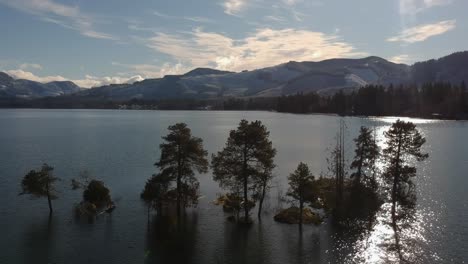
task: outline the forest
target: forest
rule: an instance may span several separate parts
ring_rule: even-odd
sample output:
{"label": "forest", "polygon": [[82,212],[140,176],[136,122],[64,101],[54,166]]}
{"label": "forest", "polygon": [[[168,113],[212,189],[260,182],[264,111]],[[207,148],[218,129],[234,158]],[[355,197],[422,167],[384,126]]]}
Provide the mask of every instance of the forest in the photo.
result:
{"label": "forest", "polygon": [[98,98],[89,98],[74,96],[51,97],[32,100],[18,99],[0,101],[0,108],[40,108],[63,109],[98,109],[175,110],[257,110],[304,114],[309,113],[336,114],[344,116],[401,116],[440,119],[449,119],[464,120],[468,119],[468,94],[465,83],[455,84],[440,82],[431,82],[421,85],[406,85],[392,86],[370,85],[354,90],[341,90],[334,94],[328,95],[313,93],[305,93],[276,97],[238,97],[198,99],[192,98],[179,98],[155,100],[133,99],[126,101],[111,101]]}

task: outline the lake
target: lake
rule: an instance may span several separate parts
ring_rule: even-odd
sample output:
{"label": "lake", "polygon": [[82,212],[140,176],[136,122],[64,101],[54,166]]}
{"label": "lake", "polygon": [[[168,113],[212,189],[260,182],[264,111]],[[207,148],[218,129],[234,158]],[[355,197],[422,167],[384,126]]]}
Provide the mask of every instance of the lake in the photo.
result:
{"label": "lake", "polygon": [[[388,230],[385,224],[377,223],[373,231],[358,236],[347,235],[346,230],[336,230],[327,222],[319,226],[305,226],[300,234],[297,226],[273,222],[274,211],[279,207],[288,205],[277,202],[277,196],[287,191],[287,177],[301,161],[308,163],[314,175],[327,174],[326,159],[339,124],[340,117],[320,115],[298,115],[267,112],[165,111],[71,110],[7,110],[0,110],[0,225],[2,229],[0,240],[0,263],[253,263],[349,263],[356,262],[385,263],[392,253],[383,246]],[[235,128],[241,119],[261,120],[271,132],[271,139],[277,151],[275,178],[261,223],[256,219],[250,228],[240,227],[228,221],[221,208],[212,202],[221,191],[210,173],[198,175],[202,197],[197,208],[187,210],[182,230],[174,231],[172,219],[154,217],[148,226],[146,209],[139,196],[147,179],[156,171],[153,165],[159,157],[159,144],[169,125],[179,122],[187,122],[194,136],[201,137],[210,155],[222,149],[231,129]],[[430,158],[418,165],[416,220],[408,231],[413,243],[406,248],[407,253],[416,256],[413,261],[423,263],[463,263],[468,260],[468,140],[468,122],[408,119],[415,123],[428,141],[423,150],[429,153]],[[75,218],[72,207],[81,200],[81,191],[71,191],[70,180],[86,169],[93,177],[105,181],[117,206],[112,215],[102,214],[93,222]],[[54,213],[49,219],[47,199],[31,199],[27,196],[19,196],[21,179],[29,170],[39,168],[44,161],[55,168],[54,174],[62,179],[58,184],[59,199],[53,201]],[[363,118],[347,117],[347,153],[350,157],[354,152],[352,140],[362,125],[375,127],[379,139],[383,140],[383,133],[397,118]]]}

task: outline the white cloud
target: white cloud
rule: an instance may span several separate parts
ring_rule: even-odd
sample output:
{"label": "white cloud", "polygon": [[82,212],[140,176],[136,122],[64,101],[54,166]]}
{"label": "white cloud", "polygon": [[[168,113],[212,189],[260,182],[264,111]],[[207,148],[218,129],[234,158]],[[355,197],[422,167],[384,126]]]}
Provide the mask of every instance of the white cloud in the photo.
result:
{"label": "white cloud", "polygon": [[406,54],[399,54],[401,55],[397,55],[390,58],[388,60],[395,63],[402,64],[400,63],[406,64],[410,63],[412,58],[411,57],[410,55]]}
{"label": "white cloud", "polygon": [[20,65],[19,68],[23,70],[32,69],[38,70],[42,70],[43,67],[39,64],[31,63],[24,63]]}
{"label": "white cloud", "polygon": [[270,16],[266,16],[265,15],[264,20],[268,21],[279,22],[284,22],[287,20],[283,17],[279,16],[269,15]]}
{"label": "white cloud", "polygon": [[211,19],[204,17],[199,17],[196,16],[192,17],[183,17],[183,19],[190,21],[202,23],[213,23],[215,22]]}
{"label": "white cloud", "polygon": [[158,11],[153,11],[153,14],[161,18],[166,19],[189,20],[187,21],[189,21],[201,23],[212,23],[215,22],[211,19],[205,17],[193,16],[175,16],[162,13]]}
{"label": "white cloud", "polygon": [[244,9],[247,5],[247,0],[226,0],[223,4],[225,13],[231,15],[238,15],[238,13]]}
{"label": "white cloud", "polygon": [[44,21],[62,26],[63,27],[77,31],[84,36],[101,39],[117,39],[113,36],[105,33],[99,32],[94,29],[95,19],[88,15],[82,12],[78,6],[72,6],[54,2],[53,0],[16,0],[12,1],[6,0],[0,0],[0,2],[18,10],[38,16]]}
{"label": "white cloud", "polygon": [[[131,73],[140,75],[144,78],[158,78],[162,77],[166,75],[173,75],[182,74],[187,72],[191,70],[192,68],[182,64],[182,63],[171,64],[169,63],[164,63],[160,66],[148,64],[127,64],[116,62],[112,62],[112,65],[117,66],[125,68],[131,72]],[[127,74],[129,73],[124,73]]]}
{"label": "white cloud", "polygon": [[107,76],[103,77],[98,77],[90,75],[86,75],[84,79],[70,80],[72,81],[79,86],[84,88],[97,87],[105,85],[115,84],[132,83],[139,81],[142,81],[144,78],[138,75],[133,76],[129,77],[125,77],[115,76],[111,77]]}
{"label": "white cloud", "polygon": [[405,29],[395,36],[388,38],[387,41],[392,42],[400,42],[413,43],[423,41],[433,36],[439,35],[447,32],[454,29],[456,26],[456,20],[448,20],[442,21],[437,23],[420,25],[413,27]]}
{"label": "white cloud", "polygon": [[452,3],[452,0],[399,0],[399,8],[400,14],[406,14],[404,15],[410,14],[410,15],[418,13],[432,7],[448,5]]}
{"label": "white cloud", "polygon": [[70,79],[59,75],[53,76],[38,76],[30,72],[19,69],[15,70],[8,70],[4,72],[17,79],[25,79],[43,83],[46,83],[54,81],[71,81],[81,87],[86,88],[95,87],[112,84],[131,83],[138,81],[142,81],[144,77],[137,75],[129,77],[122,77],[118,76],[110,77],[107,76],[103,77],[99,77],[88,75],[86,75],[84,79]]}
{"label": "white cloud", "polygon": [[24,79],[45,83],[53,81],[67,81],[67,79],[59,75],[55,76],[48,76],[40,77],[30,72],[22,70],[23,69],[19,69],[15,70],[10,70],[4,71],[8,74],[14,78],[19,79]]}
{"label": "white cloud", "polygon": [[218,33],[207,32],[197,29],[192,32],[184,34],[171,34],[159,33],[154,37],[147,40],[147,46],[159,52],[169,55],[175,60],[192,67],[211,67],[219,69],[235,71],[250,70],[282,63],[292,60],[303,61],[315,61],[332,58],[343,57],[353,57],[366,55],[365,53],[357,52],[351,44],[341,41],[337,35],[329,35],[319,32],[291,29],[276,30],[263,27],[244,39],[236,40]]}

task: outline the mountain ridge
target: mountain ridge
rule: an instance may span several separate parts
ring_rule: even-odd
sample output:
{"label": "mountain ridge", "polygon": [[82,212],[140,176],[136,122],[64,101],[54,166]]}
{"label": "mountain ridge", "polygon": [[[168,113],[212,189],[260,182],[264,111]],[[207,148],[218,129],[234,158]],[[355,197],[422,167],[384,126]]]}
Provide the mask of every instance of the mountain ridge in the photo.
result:
{"label": "mountain ridge", "polygon": [[[20,88],[17,97],[35,98],[49,96],[64,96],[71,95],[84,98],[97,98],[109,100],[154,99],[187,98],[251,97],[265,97],[314,92],[321,94],[332,94],[341,89],[352,90],[369,84],[386,86],[391,84],[396,85],[411,83],[419,84],[439,81],[459,83],[463,81],[468,81],[468,51],[453,53],[444,57],[416,63],[412,65],[391,62],[378,56],[371,56],[356,59],[348,58],[335,58],[316,62],[310,61],[297,62],[291,61],[277,65],[249,71],[236,72],[224,71],[208,68],[197,68],[180,75],[168,75],[161,78],[148,79],[130,84],[113,84],[87,89],[80,88],[71,82],[54,82],[43,84],[26,80],[15,80],[6,74],[0,72],[0,97],[5,95],[5,83],[15,83]],[[10,90],[10,96],[15,97],[14,93]]]}

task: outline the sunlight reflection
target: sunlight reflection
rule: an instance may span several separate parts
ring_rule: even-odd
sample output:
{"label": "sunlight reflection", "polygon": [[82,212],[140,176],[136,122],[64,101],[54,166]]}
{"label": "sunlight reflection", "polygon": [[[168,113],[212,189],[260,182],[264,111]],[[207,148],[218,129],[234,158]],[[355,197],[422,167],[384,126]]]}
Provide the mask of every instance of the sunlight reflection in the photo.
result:
{"label": "sunlight reflection", "polygon": [[[390,209],[391,203],[384,203],[378,213],[372,230],[362,238],[356,242],[354,250],[354,256],[348,263],[399,263],[400,261],[397,251],[395,249],[395,239],[394,232],[390,224],[391,222]],[[424,210],[418,210],[414,216],[401,221],[398,225],[400,230],[399,232],[401,249],[401,253],[404,259],[410,263],[426,263],[441,260],[435,252],[431,254],[424,254],[423,245],[428,242],[425,235],[433,225],[426,225],[429,219],[433,218],[435,213]]]}
{"label": "sunlight reflection", "polygon": [[430,119],[413,118],[407,117],[371,117],[370,119],[375,121],[382,122],[387,124],[391,124],[399,120],[407,122],[411,122],[415,124],[427,124],[440,122],[440,120]]}

